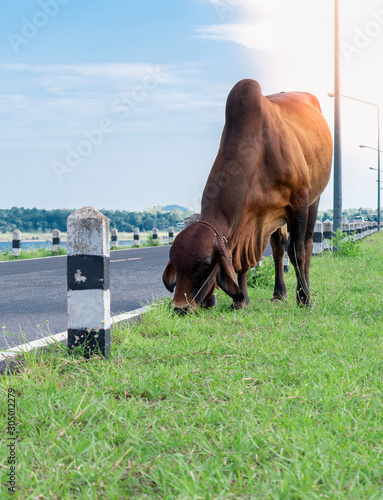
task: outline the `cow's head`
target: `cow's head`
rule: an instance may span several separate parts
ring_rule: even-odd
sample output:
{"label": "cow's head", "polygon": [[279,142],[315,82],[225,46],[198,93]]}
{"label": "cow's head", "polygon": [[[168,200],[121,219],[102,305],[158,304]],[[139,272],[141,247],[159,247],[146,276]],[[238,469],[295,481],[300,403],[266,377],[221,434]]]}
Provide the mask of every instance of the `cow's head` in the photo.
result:
{"label": "cow's head", "polygon": [[217,285],[229,295],[234,300],[239,301],[243,300],[244,296],[238,285],[235,272],[228,252],[214,229],[202,223],[195,223],[185,228],[175,239],[170,251],[170,259],[163,274],[163,281],[167,289],[171,292],[175,290],[173,305],[176,311],[181,312],[188,311],[200,306],[204,302],[211,298]]}

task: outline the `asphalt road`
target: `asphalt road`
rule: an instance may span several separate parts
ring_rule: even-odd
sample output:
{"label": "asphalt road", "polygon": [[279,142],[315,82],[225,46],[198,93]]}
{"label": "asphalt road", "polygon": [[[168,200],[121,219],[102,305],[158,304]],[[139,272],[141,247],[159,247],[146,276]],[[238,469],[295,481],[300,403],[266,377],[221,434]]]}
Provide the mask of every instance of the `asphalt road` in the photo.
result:
{"label": "asphalt road", "polygon": [[[5,262],[0,262],[0,348],[8,348],[67,330],[67,295],[66,256]],[[171,296],[162,283],[162,273],[168,261],[169,246],[157,247],[112,251],[110,261],[110,275],[111,309],[112,315],[130,311],[141,307],[162,296]],[[271,255],[270,244],[263,255]]]}
{"label": "asphalt road", "polygon": [[[66,256],[50,258],[4,262],[0,262],[0,328],[2,333],[0,337],[0,348],[7,348],[67,330],[67,299]],[[114,251],[111,253],[110,276],[111,305],[112,315],[137,309],[157,298],[171,295],[162,284],[162,274],[168,260],[169,246]]]}

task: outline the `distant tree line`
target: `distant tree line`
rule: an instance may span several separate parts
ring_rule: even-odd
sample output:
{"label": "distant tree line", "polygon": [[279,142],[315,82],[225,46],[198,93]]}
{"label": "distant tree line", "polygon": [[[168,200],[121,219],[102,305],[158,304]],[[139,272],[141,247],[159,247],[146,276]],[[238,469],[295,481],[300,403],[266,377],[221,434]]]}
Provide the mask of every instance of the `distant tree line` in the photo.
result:
{"label": "distant tree line", "polygon": [[[4,233],[13,231],[18,228],[21,232],[51,232],[54,228],[66,233],[67,217],[76,210],[74,209],[59,209],[49,210],[33,208],[31,209],[13,207],[10,209],[0,209],[0,232]],[[137,227],[142,231],[151,231],[155,226],[160,230],[165,230],[170,226],[176,226],[178,222],[181,222],[191,215],[192,211],[185,209],[182,210],[177,208],[167,211],[160,207],[154,207],[141,212],[131,212],[123,210],[108,210],[100,209],[101,212],[110,219],[110,228],[116,228],[120,232],[131,232]]]}
{"label": "distant tree line", "polygon": [[[74,209],[59,209],[49,210],[33,208],[31,209],[13,207],[10,209],[0,209],[0,232],[5,233],[18,229],[22,232],[51,232],[54,228],[66,233],[67,217],[76,210]],[[131,212],[123,210],[109,210],[101,209],[101,212],[110,219],[110,228],[116,228],[120,232],[131,232],[137,227],[142,231],[151,231],[155,226],[160,230],[165,230],[170,226],[176,226],[178,222],[182,222],[194,212],[187,209],[175,208],[169,211],[166,210],[162,207],[153,207],[141,212]],[[353,208],[343,210],[342,214],[343,220],[347,219],[351,222],[355,216],[362,216],[367,220],[372,221],[377,220],[376,210],[368,208]],[[333,220],[333,210],[318,211],[318,221]]]}
{"label": "distant tree line", "polygon": [[[343,209],[342,213],[342,219],[347,221],[352,222],[355,216],[362,216],[367,221],[377,221],[377,209],[365,208],[362,207],[358,208]],[[317,219],[323,222],[326,220],[333,220],[333,210],[329,209],[324,211],[319,209]],[[381,209],[381,210],[383,214],[383,209]]]}

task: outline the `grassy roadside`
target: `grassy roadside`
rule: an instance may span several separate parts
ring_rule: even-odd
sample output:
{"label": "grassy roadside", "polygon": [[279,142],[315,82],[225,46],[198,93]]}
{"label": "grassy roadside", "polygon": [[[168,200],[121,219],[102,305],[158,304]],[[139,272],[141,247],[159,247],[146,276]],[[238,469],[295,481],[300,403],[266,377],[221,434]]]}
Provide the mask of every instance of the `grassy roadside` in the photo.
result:
{"label": "grassy roadside", "polygon": [[[283,303],[271,303],[272,288],[266,283],[251,290],[251,303],[248,311],[229,311],[229,299],[220,293],[218,311],[203,311],[187,317],[172,316],[166,301],[151,310],[138,324],[113,329],[113,352],[109,361],[68,356],[59,344],[43,354],[30,353],[20,374],[1,378],[1,416],[2,436],[6,435],[7,392],[10,387],[16,392],[17,461],[16,484],[17,499],[50,498],[131,499],[135,498],[230,499],[280,498],[293,499],[381,499],[383,489],[383,396],[383,232],[358,242],[360,254],[351,258],[325,254],[312,260],[311,279],[314,307],[308,310],[295,307],[293,272],[287,275],[289,298]],[[6,498],[8,449],[3,436],[1,449],[2,498]]]}
{"label": "grassy roadside", "polygon": [[15,257],[10,251],[0,252],[0,262],[5,261],[24,260],[28,259],[50,257],[60,255],[66,255],[66,248],[60,248],[58,252],[54,252],[50,250],[43,248],[35,250],[21,250],[19,257]]}

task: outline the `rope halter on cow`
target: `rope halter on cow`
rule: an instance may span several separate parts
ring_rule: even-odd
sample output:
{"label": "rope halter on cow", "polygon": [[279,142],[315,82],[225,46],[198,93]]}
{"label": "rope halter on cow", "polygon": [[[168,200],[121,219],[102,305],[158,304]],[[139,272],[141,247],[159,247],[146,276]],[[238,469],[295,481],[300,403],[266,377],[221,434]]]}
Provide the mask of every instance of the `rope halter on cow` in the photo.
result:
{"label": "rope halter on cow", "polygon": [[[231,260],[231,256],[230,256],[226,247],[226,245],[228,242],[227,238],[224,236],[221,237],[216,229],[209,222],[205,221],[198,220],[195,224],[203,224],[211,228],[215,234],[218,239],[219,244],[221,252],[223,255]],[[196,298],[215,272],[218,266],[218,261],[217,261],[209,275],[197,292],[192,299],[191,304]]]}

